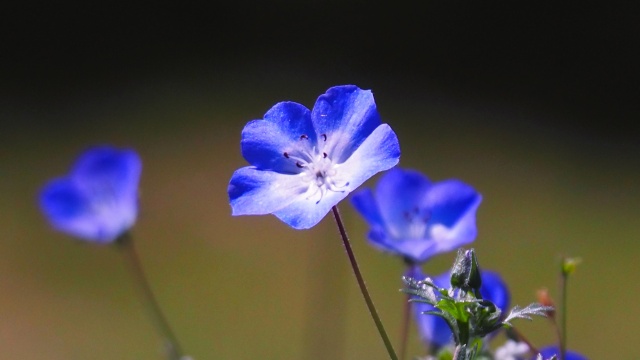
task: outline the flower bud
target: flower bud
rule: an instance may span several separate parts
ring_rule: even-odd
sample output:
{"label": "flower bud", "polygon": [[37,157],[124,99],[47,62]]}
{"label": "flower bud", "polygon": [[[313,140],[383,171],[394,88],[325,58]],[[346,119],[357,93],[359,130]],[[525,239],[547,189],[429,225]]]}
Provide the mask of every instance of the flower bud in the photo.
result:
{"label": "flower bud", "polygon": [[467,250],[459,249],[451,271],[451,283],[453,287],[461,288],[462,290],[467,291],[473,290],[476,297],[481,298],[479,291],[482,282],[481,280],[480,271],[474,249]]}

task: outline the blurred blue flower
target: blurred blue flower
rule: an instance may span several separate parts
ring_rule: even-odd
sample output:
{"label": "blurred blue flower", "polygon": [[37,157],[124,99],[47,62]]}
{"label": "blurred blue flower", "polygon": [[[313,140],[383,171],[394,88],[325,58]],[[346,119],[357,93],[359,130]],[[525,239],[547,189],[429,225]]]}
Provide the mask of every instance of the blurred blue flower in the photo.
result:
{"label": "blurred blue flower", "polygon": [[[423,312],[433,310],[433,306],[425,303],[415,302],[413,304],[417,326],[422,340],[427,343],[438,348],[447,344],[453,340],[451,330],[445,321],[441,317],[433,315],[423,314]],[[481,273],[482,284],[480,290],[482,297],[492,302],[504,313],[508,310],[510,301],[510,294],[506,284],[498,273],[488,270],[482,270]],[[451,276],[450,270],[431,279],[437,286],[443,288],[451,288],[450,278]],[[416,279],[424,279],[425,277],[417,266],[413,266],[406,275]]]}
{"label": "blurred blue flower", "polygon": [[137,215],[138,185],[141,172],[141,160],[133,150],[119,150],[112,147],[103,146],[90,149],[80,156],[68,176],[53,179],[45,185],[40,194],[40,208],[54,228],[85,240],[101,243],[112,242],[134,224]]}
{"label": "blurred blue flower", "polygon": [[351,200],[354,206],[370,225],[368,237],[373,245],[384,251],[402,256],[409,261],[415,263],[423,262],[437,254],[454,250],[473,241],[476,236],[476,211],[482,199],[481,195],[468,185],[456,180],[449,180],[436,183],[430,182],[428,178],[417,171],[394,168],[382,177],[374,190],[364,189],[355,193]]}
{"label": "blurred blue flower", "polygon": [[[558,355],[559,357],[560,351],[557,346],[550,346],[540,349],[540,353],[545,360],[549,358],[554,355]],[[576,352],[567,350],[565,355],[565,360],[588,360],[586,357]],[[532,359],[536,359],[537,353],[536,356],[533,356]]]}
{"label": "blurred blue flower", "polygon": [[241,147],[243,157],[252,165],[235,170],[227,188],[233,215],[254,215],[273,214],[293,228],[302,229],[313,227],[340,201],[374,174],[395,166],[399,160],[400,150],[396,135],[388,125],[381,123],[371,91],[362,90],[354,85],[332,87],[318,98],[312,111],[295,102],[279,102],[264,115],[264,119],[249,122],[242,131]]}

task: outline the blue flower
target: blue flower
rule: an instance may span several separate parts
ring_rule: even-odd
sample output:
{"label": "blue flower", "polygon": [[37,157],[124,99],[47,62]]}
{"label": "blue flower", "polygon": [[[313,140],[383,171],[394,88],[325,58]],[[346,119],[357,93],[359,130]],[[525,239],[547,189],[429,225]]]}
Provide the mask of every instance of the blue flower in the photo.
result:
{"label": "blue flower", "polygon": [[111,242],[134,225],[137,215],[138,185],[141,172],[141,160],[133,150],[120,150],[105,146],[90,149],[80,156],[68,176],[52,179],[42,190],[40,196],[40,206],[45,215],[54,228],[85,240],[101,243]]}
{"label": "blue flower", "polygon": [[396,135],[388,125],[381,123],[371,91],[362,90],[354,85],[332,87],[318,98],[312,111],[295,102],[279,102],[264,115],[264,119],[249,122],[242,131],[241,146],[243,156],[251,165],[235,171],[227,188],[233,215],[254,215],[273,214],[293,228],[302,229],[313,227],[340,201],[374,174],[395,166],[399,160],[400,150]]}
{"label": "blue flower", "polygon": [[375,246],[384,251],[399,255],[414,263],[423,262],[437,254],[450,251],[473,241],[477,234],[475,215],[482,198],[472,187],[456,180],[448,180],[432,184],[427,177],[416,171],[396,168],[383,175],[374,191],[365,188],[354,195],[351,200],[354,206],[370,225],[369,240]]}
{"label": "blue flower", "polygon": [[[560,349],[556,346],[551,346],[540,349],[540,353],[545,360],[551,357],[551,356],[560,354]],[[585,356],[573,351],[567,350],[565,355],[565,360],[589,360]],[[532,359],[536,359],[537,354],[532,358]]]}
{"label": "blue flower", "polygon": [[[419,332],[423,341],[437,348],[448,344],[453,340],[451,330],[442,317],[426,314],[422,312],[433,310],[433,306],[425,303],[415,302],[413,307],[415,312],[415,317]],[[482,284],[480,290],[482,297],[492,302],[504,313],[508,310],[510,299],[510,294],[506,284],[497,272],[486,270],[482,270],[481,274]],[[431,279],[438,287],[445,288],[451,288],[450,279],[451,273],[448,271]],[[406,275],[418,279],[424,279],[425,277],[418,267],[413,267]]]}

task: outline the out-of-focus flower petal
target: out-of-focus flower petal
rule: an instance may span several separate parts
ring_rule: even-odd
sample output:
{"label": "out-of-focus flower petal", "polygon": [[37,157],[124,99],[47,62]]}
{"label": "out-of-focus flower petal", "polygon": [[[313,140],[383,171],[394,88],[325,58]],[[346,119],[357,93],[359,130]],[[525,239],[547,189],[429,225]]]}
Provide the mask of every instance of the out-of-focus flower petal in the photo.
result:
{"label": "out-of-focus flower petal", "polygon": [[[436,315],[424,314],[424,312],[436,309],[428,304],[414,301],[413,306],[416,322],[421,339],[432,347],[439,348],[452,342],[453,338],[451,330],[449,326],[444,319]],[[449,272],[446,272],[431,279],[438,287],[447,288],[451,285],[449,281],[450,276]],[[417,279],[424,279],[426,276],[415,267],[411,276]]]}
{"label": "out-of-focus flower petal", "polygon": [[[432,184],[427,177],[416,171],[394,168],[381,178],[373,192],[373,199],[367,199],[367,204],[357,203],[356,209],[362,214],[370,225],[369,240],[375,246],[386,251],[402,256],[416,263],[422,262],[440,253],[451,251],[474,240],[477,232],[475,218],[477,209],[481,201],[481,195],[468,185],[456,180],[449,180]],[[373,210],[365,209],[364,205],[376,209],[380,216],[372,217]],[[355,202],[360,201],[356,193]]]}
{"label": "out-of-focus flower petal", "polygon": [[52,180],[43,189],[40,195],[40,205],[43,212],[53,226],[57,229],[82,239],[102,243],[111,242],[134,225],[137,214],[137,194],[141,168],[141,162],[137,154],[130,150],[121,150],[104,146],[90,149],[81,155],[69,176]]}
{"label": "out-of-focus flower petal", "polygon": [[371,190],[367,188],[353,194],[351,198],[351,202],[358,211],[372,227],[384,227],[384,223],[382,219],[380,214],[380,210]]}
{"label": "out-of-focus flower petal", "polygon": [[492,302],[505,313],[509,309],[510,303],[510,293],[507,285],[500,275],[496,272],[491,270],[481,269],[481,274],[482,284],[480,290],[482,297],[491,301]]}

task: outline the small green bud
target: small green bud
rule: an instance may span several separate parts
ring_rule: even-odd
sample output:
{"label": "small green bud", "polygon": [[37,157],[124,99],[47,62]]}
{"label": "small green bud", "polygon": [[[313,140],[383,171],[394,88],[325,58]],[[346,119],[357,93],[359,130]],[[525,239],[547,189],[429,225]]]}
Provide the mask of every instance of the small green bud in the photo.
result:
{"label": "small green bud", "polygon": [[562,274],[566,276],[572,274],[576,269],[578,264],[581,263],[582,259],[577,257],[575,258],[563,258],[562,261]]}
{"label": "small green bud", "polygon": [[462,248],[458,249],[457,255],[451,270],[451,275],[450,282],[453,287],[462,288],[466,285],[466,281],[468,270],[471,268],[469,259],[465,256],[465,252]]}
{"label": "small green bud", "polygon": [[474,249],[467,250],[459,249],[451,271],[451,283],[453,287],[460,288],[465,291],[474,290],[474,294],[479,298],[479,290],[482,282],[481,280],[480,271]]}
{"label": "small green bud", "polygon": [[471,265],[472,267],[469,276],[468,284],[470,288],[474,289],[478,298],[480,298],[479,293],[480,288],[482,284],[481,274],[476,255],[474,249],[470,249],[472,250],[468,250],[471,260]]}

